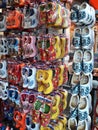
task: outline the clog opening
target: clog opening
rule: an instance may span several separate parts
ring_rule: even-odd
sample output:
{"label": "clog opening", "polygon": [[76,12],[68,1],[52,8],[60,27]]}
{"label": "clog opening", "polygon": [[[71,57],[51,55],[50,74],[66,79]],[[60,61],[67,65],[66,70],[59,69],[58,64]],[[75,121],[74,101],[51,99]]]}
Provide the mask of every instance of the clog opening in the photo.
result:
{"label": "clog opening", "polygon": [[73,96],[71,102],[71,106],[74,108],[76,108],[78,104],[78,99],[77,95],[75,96]]}
{"label": "clog opening", "polygon": [[81,32],[81,31],[78,27],[75,32],[76,33],[80,34]]}
{"label": "clog opening", "polygon": [[82,56],[81,51],[80,53],[79,51],[75,53],[75,61],[77,62],[81,62],[82,58]]}
{"label": "clog opening", "polygon": [[80,98],[79,110],[80,109],[85,109],[87,104],[87,100],[85,98],[84,96],[84,98]]}
{"label": "clog opening", "polygon": [[74,119],[70,120],[70,126],[71,130],[75,130],[76,128],[76,123]]}
{"label": "clog opening", "polygon": [[85,130],[85,126],[86,126],[85,122],[83,122],[78,126],[78,130]]}
{"label": "clog opening", "polygon": [[87,6],[86,3],[83,3],[80,8],[82,9],[86,9]]}
{"label": "clog opening", "polygon": [[89,77],[85,75],[85,77],[84,75],[80,81],[81,84],[84,85],[88,83]]}
{"label": "clog opening", "polygon": [[88,35],[90,30],[88,29],[90,28],[86,28],[82,30],[82,34],[84,35]]}
{"label": "clog opening", "polygon": [[88,62],[89,61],[92,59],[92,55],[91,52],[87,51],[84,53],[84,60]]}
{"label": "clog opening", "polygon": [[78,82],[79,84],[79,75],[74,75],[73,78],[73,83],[77,84]]}

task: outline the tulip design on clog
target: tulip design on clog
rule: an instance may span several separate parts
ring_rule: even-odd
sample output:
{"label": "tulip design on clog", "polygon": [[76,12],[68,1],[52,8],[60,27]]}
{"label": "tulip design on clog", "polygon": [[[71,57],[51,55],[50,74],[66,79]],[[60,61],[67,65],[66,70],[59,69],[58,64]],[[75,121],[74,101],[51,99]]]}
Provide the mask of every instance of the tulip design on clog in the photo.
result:
{"label": "tulip design on clog", "polygon": [[26,114],[24,113],[22,113],[18,111],[14,111],[14,120],[16,124],[16,128],[19,128],[21,130],[25,130],[26,128],[26,123],[25,122],[26,118]]}
{"label": "tulip design on clog", "polygon": [[3,100],[7,100],[8,98],[8,82],[6,82],[0,81],[0,98]]}
{"label": "tulip design on clog", "polygon": [[75,74],[80,74],[82,70],[82,64],[83,54],[81,50],[76,50],[78,51],[75,51],[73,59],[73,63],[72,67]]}
{"label": "tulip design on clog", "polygon": [[6,29],[6,16],[5,16],[2,14],[0,14],[0,31],[5,31]]}
{"label": "tulip design on clog", "polygon": [[83,70],[84,74],[89,74],[93,71],[94,65],[94,60],[93,49],[89,50],[85,50],[84,52],[83,63]]}
{"label": "tulip design on clog", "polygon": [[59,107],[60,103],[60,95],[56,94],[53,98],[53,105],[51,109],[51,113],[52,111],[51,115],[51,119],[56,120],[54,119],[58,119],[57,118],[60,113]]}
{"label": "tulip design on clog", "polygon": [[40,125],[41,124],[37,123],[32,122],[32,117],[30,116],[26,116],[26,126],[27,130],[40,130]]}
{"label": "tulip design on clog", "polygon": [[8,43],[6,38],[0,38],[0,55],[7,55],[8,53]]}
{"label": "tulip design on clog", "polygon": [[5,79],[3,78],[7,78],[7,74],[8,76],[7,71],[7,62],[5,60],[1,60],[0,63],[0,78]]}
{"label": "tulip design on clog", "polygon": [[60,37],[59,36],[55,36],[55,43],[54,47],[56,52],[56,59],[58,59],[60,57],[61,53],[60,41]]}

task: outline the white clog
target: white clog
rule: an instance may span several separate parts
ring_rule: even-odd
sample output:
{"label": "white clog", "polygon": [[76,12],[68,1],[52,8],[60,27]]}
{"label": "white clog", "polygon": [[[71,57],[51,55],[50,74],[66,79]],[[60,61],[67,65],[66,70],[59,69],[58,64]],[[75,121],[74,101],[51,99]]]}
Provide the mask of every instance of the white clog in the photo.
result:
{"label": "white clog", "polygon": [[80,75],[76,75],[75,72],[72,76],[71,82],[72,88],[71,93],[74,94],[79,94],[80,84]]}
{"label": "white clog", "polygon": [[70,107],[70,113],[71,111],[70,115],[71,113],[70,117],[72,118],[76,118],[78,113],[78,106],[79,100],[79,96],[75,94],[72,94],[69,105]]}
{"label": "white clog", "polygon": [[91,92],[92,88],[92,74],[87,75],[83,74],[82,74],[80,82],[80,95],[82,96],[86,96]]}
{"label": "white clog", "polygon": [[79,120],[77,130],[91,130],[91,117],[89,115],[88,118],[86,120],[80,121]]}
{"label": "white clog", "polygon": [[82,35],[81,39],[82,39],[81,43],[82,45],[82,49],[91,49],[93,47],[94,43],[94,30],[88,27],[86,27],[82,29]]}
{"label": "white clog", "polygon": [[78,119],[81,121],[87,119],[89,115],[89,101],[87,97],[88,96],[80,96],[80,99],[78,109]]}
{"label": "white clog", "polygon": [[81,28],[77,28],[74,30],[74,34],[73,38],[72,43],[75,49],[80,49],[81,47]]}
{"label": "white clog", "polygon": [[74,73],[79,74],[82,72],[82,66],[83,54],[82,50],[76,50],[74,54],[73,61],[73,65],[72,66]]}
{"label": "white clog", "polygon": [[85,25],[89,24],[89,22],[91,18],[90,11],[90,7],[88,3],[84,2],[83,2],[80,7],[79,12],[79,22],[84,24]]}
{"label": "white clog", "polygon": [[83,70],[84,74],[88,74],[92,73],[94,66],[94,59],[93,48],[90,50],[86,50],[84,51],[83,62]]}

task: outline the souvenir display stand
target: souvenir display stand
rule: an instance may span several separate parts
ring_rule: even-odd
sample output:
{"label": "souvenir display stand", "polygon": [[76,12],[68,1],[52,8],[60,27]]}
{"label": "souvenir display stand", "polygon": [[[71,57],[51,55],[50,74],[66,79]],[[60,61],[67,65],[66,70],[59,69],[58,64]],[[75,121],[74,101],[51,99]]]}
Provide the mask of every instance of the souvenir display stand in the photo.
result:
{"label": "souvenir display stand", "polygon": [[73,71],[72,80],[71,79],[72,90],[72,94],[70,102],[70,111],[72,111],[72,114],[69,120],[68,121],[68,126],[69,130],[73,130],[71,129],[78,130],[91,130],[91,122],[92,124],[90,113],[91,115],[92,109],[92,97],[90,93],[91,93],[93,86],[92,82],[93,80],[92,72],[94,67],[94,52],[93,48],[94,44],[94,31],[93,27],[96,21],[95,16],[95,12],[94,8],[87,3],[85,2],[81,3],[83,4],[74,4],[71,10],[71,19],[72,21],[75,25],[72,42],[74,50],[73,61],[72,67]]}
{"label": "souvenir display stand", "polygon": [[0,108],[1,112],[0,121],[0,128],[3,130],[17,130],[15,129],[24,130],[67,130],[67,119],[64,112],[67,106],[67,102],[68,90],[63,89],[63,85],[67,83],[68,79],[68,69],[66,64],[63,59],[68,53],[69,47],[69,38],[66,33],[66,29],[70,27],[71,23],[70,18],[70,14],[69,10],[65,7],[67,2],[71,5],[71,0],[67,1],[62,0],[60,1],[37,1],[25,0],[13,1],[9,0],[7,1],[3,0],[0,4],[1,11],[0,16],[0,32],[3,32],[3,35],[0,36]]}

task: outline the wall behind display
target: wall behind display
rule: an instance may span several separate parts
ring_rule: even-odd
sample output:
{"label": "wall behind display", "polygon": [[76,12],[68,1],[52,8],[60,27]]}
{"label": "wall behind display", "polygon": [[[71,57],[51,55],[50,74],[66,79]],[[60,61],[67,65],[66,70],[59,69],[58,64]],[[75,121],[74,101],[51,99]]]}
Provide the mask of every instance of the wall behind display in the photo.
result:
{"label": "wall behind display", "polygon": [[89,0],[89,2],[97,11],[98,9],[98,0]]}

